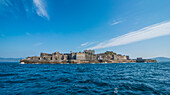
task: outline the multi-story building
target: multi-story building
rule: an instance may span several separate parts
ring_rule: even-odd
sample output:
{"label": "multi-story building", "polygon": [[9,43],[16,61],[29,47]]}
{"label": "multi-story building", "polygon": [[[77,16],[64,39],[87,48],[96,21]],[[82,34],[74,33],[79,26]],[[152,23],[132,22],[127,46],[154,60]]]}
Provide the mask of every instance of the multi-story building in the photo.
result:
{"label": "multi-story building", "polygon": [[78,52],[77,54],[76,52],[76,60],[86,60],[85,53]]}
{"label": "multi-story building", "polygon": [[[117,63],[121,62],[139,62],[143,61],[143,59],[138,58],[137,60],[138,61],[129,59],[129,56],[118,54],[117,54],[112,51],[107,51],[104,53],[95,54],[95,51],[93,50],[84,50],[84,52],[73,52],[65,54],[59,53],[60,52],[55,52],[51,54],[46,53],[42,53],[41,52],[40,57],[36,56],[30,57],[25,58],[27,59],[22,59],[21,62],[24,61],[22,62],[31,63],[88,63],[92,62],[96,63],[105,62],[119,62]],[[144,60],[146,62],[151,62],[154,60]],[[154,62],[156,62],[155,60]]]}

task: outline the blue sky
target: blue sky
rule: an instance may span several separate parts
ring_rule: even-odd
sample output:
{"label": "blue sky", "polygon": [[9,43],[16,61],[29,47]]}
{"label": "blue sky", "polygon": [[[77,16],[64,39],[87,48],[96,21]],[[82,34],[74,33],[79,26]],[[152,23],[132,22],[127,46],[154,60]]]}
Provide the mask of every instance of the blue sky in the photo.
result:
{"label": "blue sky", "polygon": [[111,50],[115,52],[123,54],[128,55],[132,58],[139,57],[149,58],[162,56],[165,57],[170,57],[170,15],[170,1],[168,0],[0,0],[0,57],[23,57],[37,55],[37,56],[42,52],[52,53],[56,51],[60,52],[65,53],[72,51],[82,51],[85,49],[95,49],[97,53],[103,52],[107,50]]}

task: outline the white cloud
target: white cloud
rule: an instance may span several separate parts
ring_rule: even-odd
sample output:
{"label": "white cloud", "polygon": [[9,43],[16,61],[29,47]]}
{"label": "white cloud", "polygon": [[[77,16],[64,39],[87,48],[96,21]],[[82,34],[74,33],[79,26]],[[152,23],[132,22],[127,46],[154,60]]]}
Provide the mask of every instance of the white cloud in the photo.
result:
{"label": "white cloud", "polygon": [[39,43],[36,43],[33,45],[37,47],[43,45],[43,43],[41,42],[37,42]]}
{"label": "white cloud", "polygon": [[86,43],[81,44],[81,46],[85,46],[90,42],[86,42]]}
{"label": "white cloud", "polygon": [[113,21],[111,24],[112,26],[118,24],[122,22],[120,21]]}
{"label": "white cloud", "polygon": [[92,42],[87,42],[80,45],[83,47],[87,47],[92,45],[98,42],[99,41],[96,41]]}
{"label": "white cloud", "polygon": [[10,1],[11,0],[0,0],[0,4],[5,5],[3,6],[8,6],[12,5]]}
{"label": "white cloud", "polygon": [[39,16],[44,17],[46,17],[49,21],[49,17],[45,7],[45,2],[42,0],[33,0],[33,2],[36,7],[36,12]]}
{"label": "white cloud", "polygon": [[[24,4],[22,5],[25,10],[25,12],[27,12],[28,14],[29,10],[31,10],[32,8],[37,12],[35,13],[41,17],[44,17],[48,19],[49,21],[49,16],[46,9],[46,4],[45,0],[20,0],[17,2],[11,2],[14,0],[0,0],[0,9],[3,11],[7,11],[17,17],[18,13],[20,13],[22,11],[20,5],[17,4]],[[33,5],[33,6],[31,5],[32,3]]]}
{"label": "white cloud", "polygon": [[90,48],[87,49],[98,49],[111,47],[116,46],[124,45],[132,43],[139,41],[145,40],[158,37],[168,35],[170,35],[170,21],[168,22],[164,22],[152,25],[141,29],[136,31],[131,32],[121,36],[114,38],[111,39],[100,43],[95,46],[94,46]]}
{"label": "white cloud", "polygon": [[[12,0],[0,0],[0,11],[2,11],[3,12],[2,15],[6,14],[6,12],[11,14],[15,16],[16,17],[17,17],[17,13],[18,13],[20,9],[17,4],[17,2],[12,2]],[[1,13],[2,12],[0,12],[0,13]]]}

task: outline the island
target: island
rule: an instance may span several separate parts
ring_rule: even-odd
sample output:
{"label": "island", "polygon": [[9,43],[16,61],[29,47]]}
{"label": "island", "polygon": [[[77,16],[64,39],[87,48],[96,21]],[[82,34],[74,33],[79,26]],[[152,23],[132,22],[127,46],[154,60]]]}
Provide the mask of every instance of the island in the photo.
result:
{"label": "island", "polygon": [[146,63],[151,62],[157,62],[156,60],[148,59],[136,58],[138,59],[130,59],[129,56],[125,55],[118,54],[112,51],[107,51],[103,53],[95,54],[95,50],[85,50],[82,52],[72,52],[72,51],[69,53],[63,53],[63,54],[59,52],[57,52],[57,51],[51,54],[47,53],[42,53],[41,52],[40,57],[36,56],[28,57],[24,59],[21,59],[20,62],[22,64],[74,64],[91,63],[133,63],[140,62],[138,63],[148,62]]}

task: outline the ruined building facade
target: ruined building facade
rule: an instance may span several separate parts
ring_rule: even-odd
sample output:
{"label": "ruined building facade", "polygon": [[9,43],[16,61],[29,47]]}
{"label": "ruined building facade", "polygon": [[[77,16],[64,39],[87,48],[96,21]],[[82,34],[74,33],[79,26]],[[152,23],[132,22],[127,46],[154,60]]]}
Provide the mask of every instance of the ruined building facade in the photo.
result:
{"label": "ruined building facade", "polygon": [[[41,52],[40,57],[36,56],[30,57],[25,58],[27,59],[22,59],[21,62],[26,63],[64,63],[62,64],[67,63],[115,63],[132,62],[138,62],[135,60],[129,59],[129,56],[117,54],[112,51],[107,51],[104,53],[95,54],[95,51],[93,50],[85,50],[82,52],[72,52],[63,54],[58,52],[55,52],[51,54],[46,53],[42,53]],[[153,61],[151,60],[150,60],[151,62]]]}

